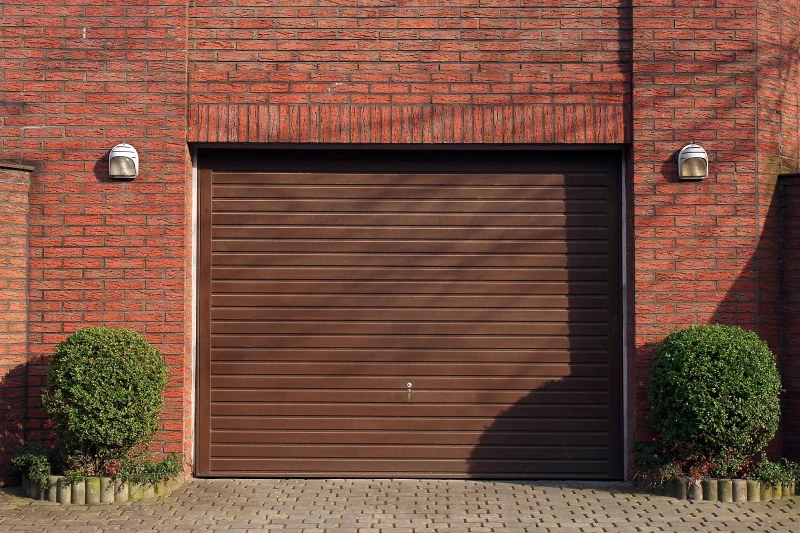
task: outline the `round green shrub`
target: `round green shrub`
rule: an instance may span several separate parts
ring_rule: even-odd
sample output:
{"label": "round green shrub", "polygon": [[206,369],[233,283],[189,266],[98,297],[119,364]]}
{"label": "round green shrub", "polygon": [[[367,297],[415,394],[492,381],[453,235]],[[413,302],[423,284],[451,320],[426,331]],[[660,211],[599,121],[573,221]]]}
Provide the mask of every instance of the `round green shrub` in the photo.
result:
{"label": "round green shrub", "polygon": [[147,443],[157,428],[163,405],[162,393],[167,383],[167,369],[159,351],[153,347],[138,333],[125,329],[88,328],[74,333],[58,346],[47,367],[48,382],[43,392],[42,400],[45,411],[50,416],[67,455],[76,454],[102,461],[125,453],[138,444]]}
{"label": "round green shrub", "polygon": [[701,462],[741,462],[761,451],[778,430],[780,412],[779,399],[781,384],[775,358],[764,341],[755,334],[736,327],[720,325],[697,325],[671,333],[659,345],[650,376],[649,394],[652,424],[664,441],[686,460]]}

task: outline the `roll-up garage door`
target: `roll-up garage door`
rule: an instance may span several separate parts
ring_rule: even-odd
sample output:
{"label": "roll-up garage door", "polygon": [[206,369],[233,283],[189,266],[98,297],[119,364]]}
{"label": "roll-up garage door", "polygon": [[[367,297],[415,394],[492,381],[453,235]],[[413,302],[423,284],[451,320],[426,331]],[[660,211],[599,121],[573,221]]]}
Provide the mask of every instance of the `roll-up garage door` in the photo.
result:
{"label": "roll-up garage door", "polygon": [[615,152],[507,152],[324,150],[202,151],[199,174],[198,475],[224,477],[431,477],[619,479],[621,472],[621,364],[620,155]]}

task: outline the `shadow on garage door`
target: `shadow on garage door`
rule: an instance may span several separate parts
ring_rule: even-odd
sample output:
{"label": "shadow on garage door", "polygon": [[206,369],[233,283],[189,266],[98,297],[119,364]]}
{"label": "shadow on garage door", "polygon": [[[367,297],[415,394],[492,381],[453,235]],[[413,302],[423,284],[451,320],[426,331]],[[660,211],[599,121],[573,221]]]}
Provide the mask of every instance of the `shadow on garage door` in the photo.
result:
{"label": "shadow on garage door", "polygon": [[616,152],[329,150],[203,150],[199,162],[199,362],[197,475],[223,477],[438,477],[619,479],[621,475],[620,222],[620,155]]}

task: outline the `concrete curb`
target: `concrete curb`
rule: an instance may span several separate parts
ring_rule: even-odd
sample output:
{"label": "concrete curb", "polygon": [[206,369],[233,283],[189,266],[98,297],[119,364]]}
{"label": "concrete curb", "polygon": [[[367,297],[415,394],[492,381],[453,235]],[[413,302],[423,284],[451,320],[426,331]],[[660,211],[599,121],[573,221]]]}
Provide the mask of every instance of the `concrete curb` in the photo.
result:
{"label": "concrete curb", "polygon": [[89,477],[78,483],[72,483],[69,477],[59,476],[48,476],[48,487],[43,487],[42,484],[32,481],[23,474],[22,481],[22,496],[41,501],[48,501],[65,505],[84,505],[107,504],[114,502],[134,501],[152,499],[168,494],[184,484],[184,478],[179,476],[162,481],[155,485],[126,484],[117,479],[106,477]]}
{"label": "concrete curb", "polygon": [[685,477],[677,477],[666,481],[663,488],[656,487],[649,479],[643,480],[637,479],[637,488],[657,494],[664,495],[681,500],[698,500],[715,501],[723,503],[756,502],[792,498],[795,494],[795,484],[785,484],[773,487],[753,480],[729,479],[692,479]]}

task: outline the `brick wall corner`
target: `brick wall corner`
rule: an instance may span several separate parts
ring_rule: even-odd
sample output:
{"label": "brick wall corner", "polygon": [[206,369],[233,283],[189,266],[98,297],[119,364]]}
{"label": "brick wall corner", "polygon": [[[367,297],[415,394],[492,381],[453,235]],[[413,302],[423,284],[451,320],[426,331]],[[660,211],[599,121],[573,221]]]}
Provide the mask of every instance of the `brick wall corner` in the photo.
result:
{"label": "brick wall corner", "polygon": [[20,163],[0,161],[0,487],[18,481],[11,470],[10,460],[21,444],[25,435],[26,400],[27,328],[27,286],[29,201],[30,179],[33,168]]}

